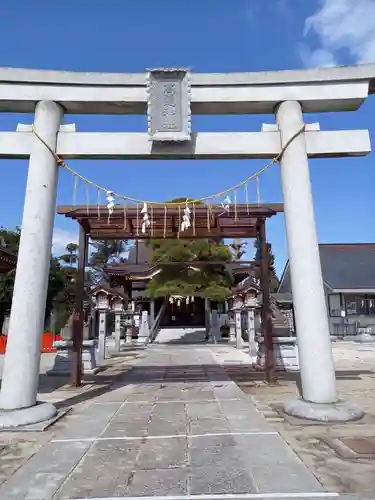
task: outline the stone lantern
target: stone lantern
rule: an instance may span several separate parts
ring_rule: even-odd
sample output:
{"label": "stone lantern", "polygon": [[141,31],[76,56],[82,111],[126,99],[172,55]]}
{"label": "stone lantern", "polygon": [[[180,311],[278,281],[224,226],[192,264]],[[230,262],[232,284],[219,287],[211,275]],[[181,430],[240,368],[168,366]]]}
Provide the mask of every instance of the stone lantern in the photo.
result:
{"label": "stone lantern", "polygon": [[236,295],[234,297],[232,309],[234,313],[235,325],[235,335],[236,347],[241,349],[242,345],[242,327],[241,314],[244,306],[243,297],[242,295]]}
{"label": "stone lantern", "polygon": [[230,344],[234,345],[236,342],[236,338],[235,321],[233,307],[233,297],[229,297],[227,300],[228,313],[228,317],[229,337],[229,344]]}
{"label": "stone lantern", "polygon": [[107,314],[109,310],[109,294],[104,290],[102,289],[97,292],[96,297],[96,308],[99,312],[99,328],[98,351],[98,360],[103,361],[106,355],[106,330]]}
{"label": "stone lantern", "polygon": [[128,345],[132,344],[133,338],[133,332],[135,327],[134,324],[134,316],[135,312],[133,308],[128,308],[124,313],[124,319],[125,337],[125,341],[126,345]]}
{"label": "stone lantern", "polygon": [[121,317],[123,310],[123,299],[119,296],[115,296],[112,300],[111,306],[115,314],[115,351],[120,353],[121,326]]}
{"label": "stone lantern", "polygon": [[257,352],[258,348],[256,340],[255,321],[255,313],[260,304],[259,299],[259,290],[251,287],[245,292],[244,299],[244,308],[247,312],[248,335],[249,349],[249,354],[253,363],[255,363],[257,358]]}

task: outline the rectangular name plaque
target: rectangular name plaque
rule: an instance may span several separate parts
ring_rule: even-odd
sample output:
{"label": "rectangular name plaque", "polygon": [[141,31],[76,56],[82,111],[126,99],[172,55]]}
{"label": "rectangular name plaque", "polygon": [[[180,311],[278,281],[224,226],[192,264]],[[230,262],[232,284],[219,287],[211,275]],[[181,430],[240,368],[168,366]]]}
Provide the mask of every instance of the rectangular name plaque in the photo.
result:
{"label": "rectangular name plaque", "polygon": [[151,140],[171,142],[178,141],[187,141],[191,139],[191,117],[190,102],[191,94],[189,74],[187,70],[181,69],[155,69],[149,71],[148,80],[148,132]]}

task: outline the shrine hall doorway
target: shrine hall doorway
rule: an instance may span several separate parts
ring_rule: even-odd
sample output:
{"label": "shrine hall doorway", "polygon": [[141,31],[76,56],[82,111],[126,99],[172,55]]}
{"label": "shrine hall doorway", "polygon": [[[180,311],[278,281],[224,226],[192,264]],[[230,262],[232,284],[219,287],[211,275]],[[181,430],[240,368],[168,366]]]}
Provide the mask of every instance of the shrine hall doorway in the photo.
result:
{"label": "shrine hall doorway", "polygon": [[[201,328],[205,328],[205,302],[203,298],[199,297],[195,297],[192,299],[187,300],[184,298],[174,298],[167,302],[166,309],[161,319],[160,327],[180,328],[183,327],[189,328],[194,327]],[[155,315],[157,315],[165,299],[155,299]]]}

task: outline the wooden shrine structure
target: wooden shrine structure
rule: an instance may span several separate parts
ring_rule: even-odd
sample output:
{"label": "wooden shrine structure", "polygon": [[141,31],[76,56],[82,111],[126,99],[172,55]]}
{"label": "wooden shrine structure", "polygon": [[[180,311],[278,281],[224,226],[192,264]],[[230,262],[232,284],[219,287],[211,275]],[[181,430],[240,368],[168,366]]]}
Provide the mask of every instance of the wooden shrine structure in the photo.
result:
{"label": "wooden shrine structure", "polygon": [[261,246],[261,257],[260,276],[263,300],[262,305],[262,334],[265,339],[267,354],[265,376],[267,380],[273,379],[273,359],[272,322],[270,310],[268,246],[266,240],[266,220],[279,212],[283,212],[283,204],[256,205],[250,204],[237,204],[226,209],[219,205],[190,204],[192,214],[191,227],[185,231],[181,231],[182,214],[184,206],[156,205],[148,204],[151,217],[150,226],[146,232],[142,232],[142,220],[141,213],[142,205],[116,205],[110,215],[107,206],[57,206],[57,213],[78,222],[80,227],[77,290],[75,310],[75,320],[73,330],[73,346],[76,357],[74,380],[75,385],[81,385],[81,364],[83,333],[83,312],[85,268],[87,264],[88,254],[88,237],[93,240],[120,239],[137,240],[155,238],[177,238],[192,239],[203,238],[220,241],[229,238],[258,238]]}

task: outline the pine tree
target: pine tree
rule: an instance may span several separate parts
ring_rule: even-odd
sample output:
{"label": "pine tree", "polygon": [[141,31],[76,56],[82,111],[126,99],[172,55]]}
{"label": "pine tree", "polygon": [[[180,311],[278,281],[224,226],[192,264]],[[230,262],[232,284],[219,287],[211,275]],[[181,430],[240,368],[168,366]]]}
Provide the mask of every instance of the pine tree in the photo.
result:
{"label": "pine tree", "polygon": [[[275,293],[277,291],[279,284],[279,280],[276,273],[275,264],[275,258],[271,248],[270,243],[268,246],[269,256],[268,254],[269,262],[269,288],[271,293]],[[260,241],[257,237],[254,242],[255,252],[254,261],[260,265],[261,261],[261,248]]]}

